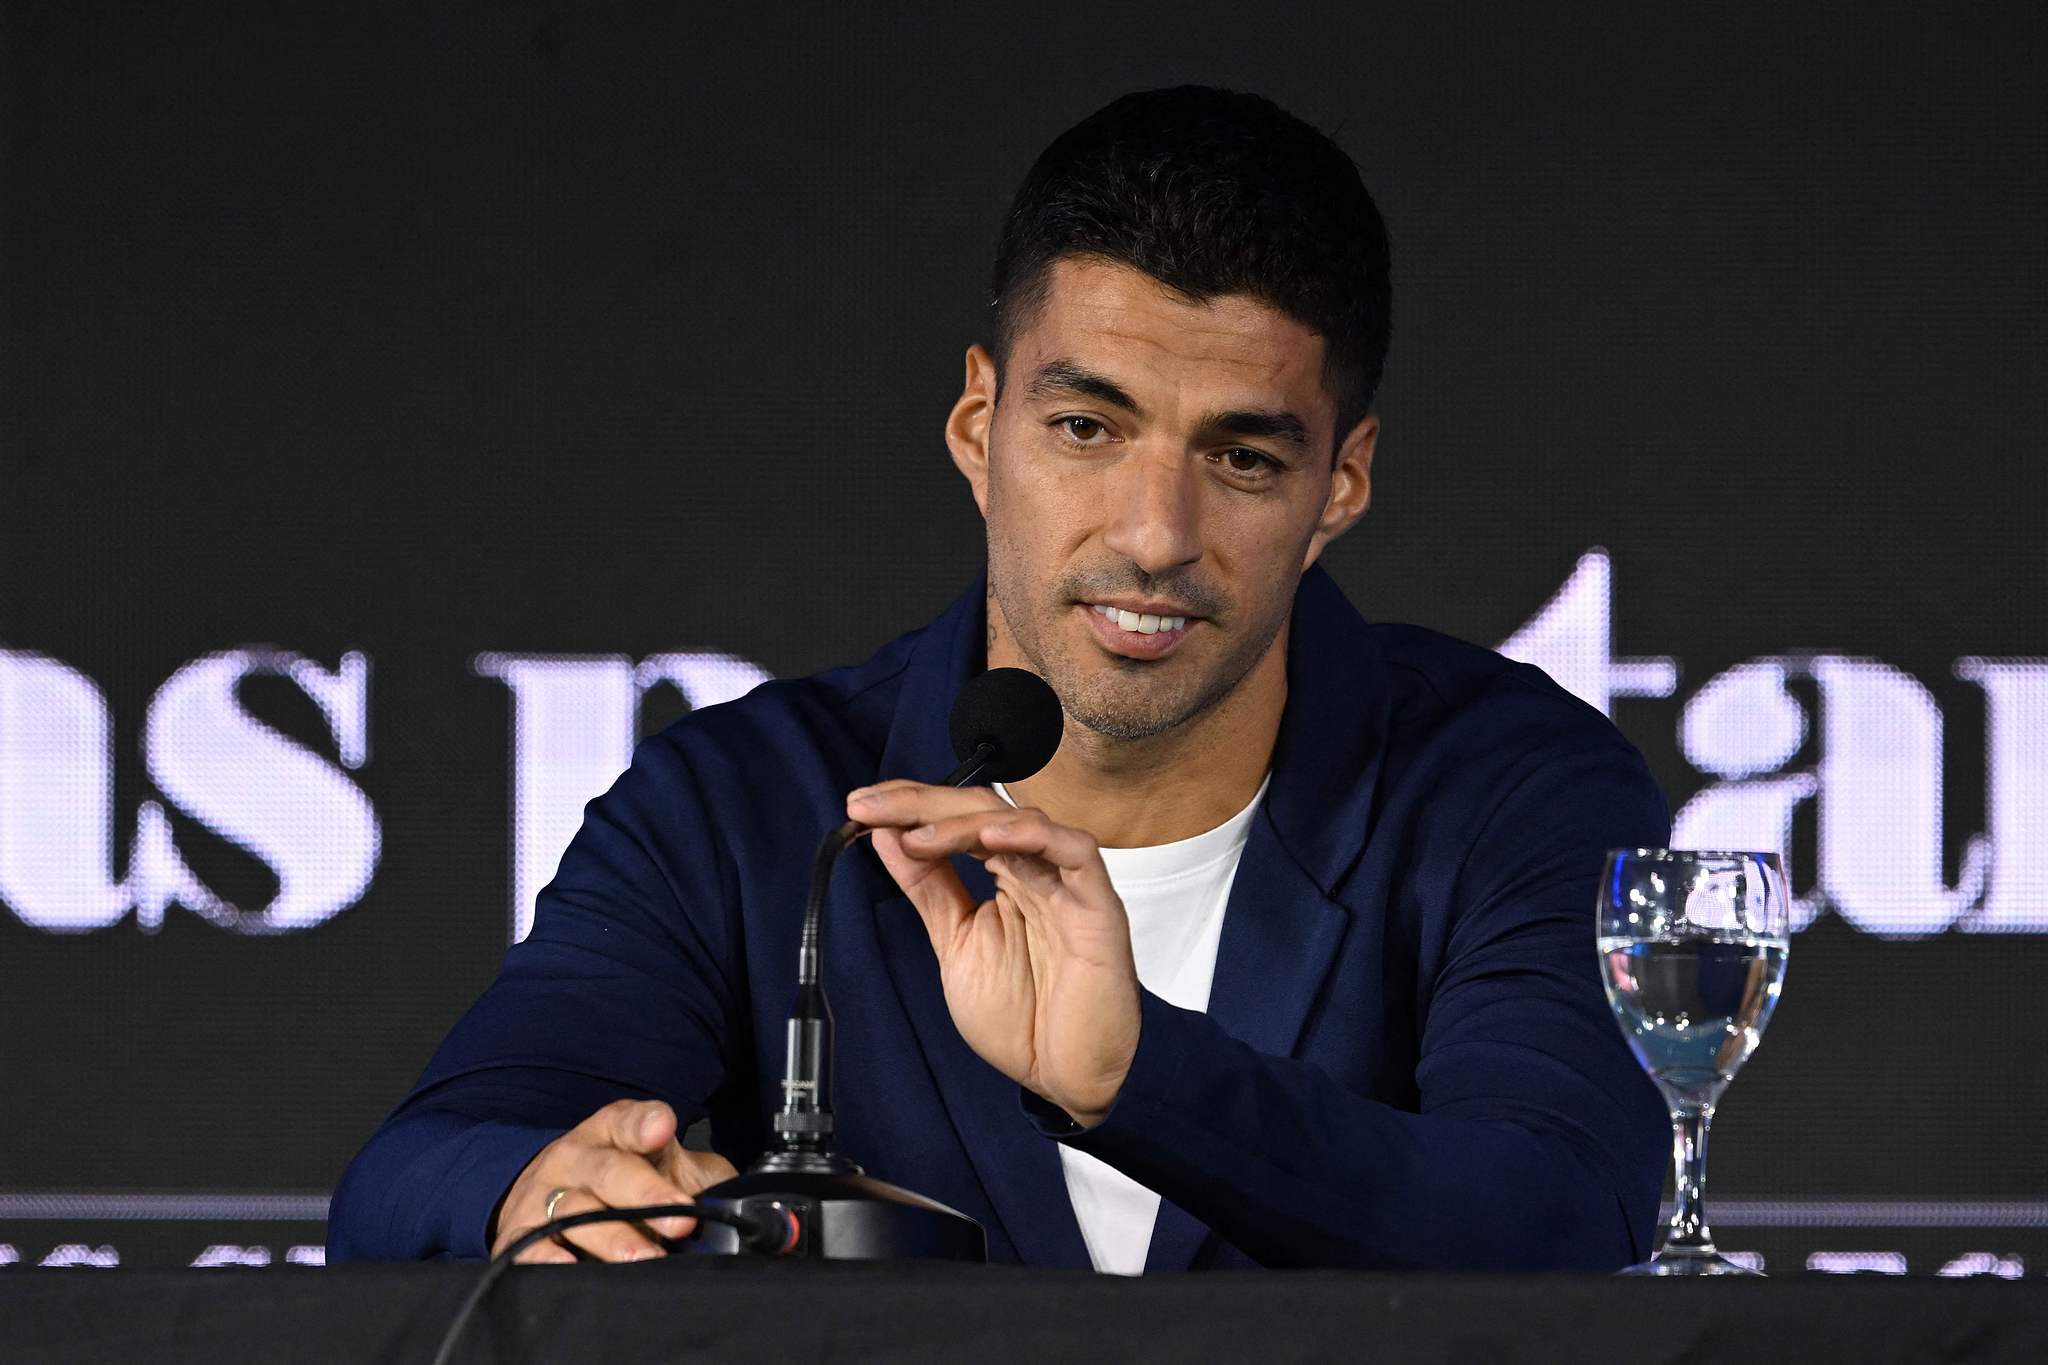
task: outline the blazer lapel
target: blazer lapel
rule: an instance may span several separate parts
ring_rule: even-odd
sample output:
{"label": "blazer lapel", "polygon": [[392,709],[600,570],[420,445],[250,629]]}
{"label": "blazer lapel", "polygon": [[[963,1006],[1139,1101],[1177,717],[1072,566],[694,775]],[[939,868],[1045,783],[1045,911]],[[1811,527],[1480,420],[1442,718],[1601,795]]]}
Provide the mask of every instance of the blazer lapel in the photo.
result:
{"label": "blazer lapel", "polygon": [[[1328,898],[1282,846],[1267,812],[1263,808],[1252,829],[1229,894],[1207,1013],[1224,1031],[1262,1053],[1283,1057],[1293,1052],[1311,1008],[1321,999],[1350,915],[1342,905]],[[1208,1227],[1177,1206],[1163,1200],[1147,1256],[1146,1272],[1188,1269],[1210,1233]]]}
{"label": "blazer lapel", "polygon": [[[1363,621],[1319,567],[1305,575],[1297,596],[1289,643],[1289,697],[1274,751],[1271,789],[1251,829],[1227,903],[1207,1013],[1225,1032],[1266,1055],[1294,1055],[1313,1010],[1324,998],[1351,912],[1335,894],[1365,845],[1384,745],[1386,695],[1380,661]],[[1208,1228],[1180,1207],[1163,1201],[1148,1254],[1147,1272],[1186,1269],[1196,1261],[1210,1235]]]}
{"label": "blazer lapel", "polygon": [[[891,977],[960,1142],[1002,1226],[988,1229],[992,1243],[1006,1237],[1022,1262],[1088,1269],[1090,1260],[1068,1197],[1057,1144],[1038,1133],[1021,1107],[1017,1085],[976,1056],[959,1035],[944,999],[937,963],[921,918],[866,846],[856,853]],[[961,596],[921,637],[911,652],[878,775],[936,781],[955,765],[947,730],[952,703],[960,688],[984,667],[985,578]],[[992,880],[976,860],[956,857],[954,864],[969,892],[984,899],[993,893]]]}
{"label": "blazer lapel", "polygon": [[[937,965],[918,911],[901,895],[875,904],[889,970],[914,1027],[935,1083],[984,1191],[1020,1261],[1028,1264],[1087,1269],[1092,1264],[1071,1206],[1057,1144],[1037,1131],[1021,1107],[1017,1084],[980,1059],[961,1038],[945,1002]],[[967,880],[970,891],[986,897],[992,888]]]}

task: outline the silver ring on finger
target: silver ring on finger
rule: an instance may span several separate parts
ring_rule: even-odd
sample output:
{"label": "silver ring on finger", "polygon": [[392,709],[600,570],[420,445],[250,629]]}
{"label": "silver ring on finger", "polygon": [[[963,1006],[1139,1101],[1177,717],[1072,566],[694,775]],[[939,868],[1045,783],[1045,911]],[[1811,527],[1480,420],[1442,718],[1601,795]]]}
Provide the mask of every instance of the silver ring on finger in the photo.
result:
{"label": "silver ring on finger", "polygon": [[[552,1223],[556,1217],[556,1206],[564,1196],[574,1191],[576,1187],[559,1187],[551,1191],[544,1202],[544,1223]],[[556,1245],[572,1253],[578,1261],[585,1259],[584,1251],[565,1237],[562,1229],[552,1229],[547,1238]]]}

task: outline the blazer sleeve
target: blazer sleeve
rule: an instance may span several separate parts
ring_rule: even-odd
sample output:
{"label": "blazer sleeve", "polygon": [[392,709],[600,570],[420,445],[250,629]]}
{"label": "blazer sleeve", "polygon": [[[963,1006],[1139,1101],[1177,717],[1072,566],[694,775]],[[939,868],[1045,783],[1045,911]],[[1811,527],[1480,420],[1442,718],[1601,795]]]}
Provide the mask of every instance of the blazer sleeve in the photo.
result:
{"label": "blazer sleeve", "polygon": [[1140,1040],[1131,1070],[1108,1116],[1085,1131],[1055,1108],[1027,1095],[1026,1107],[1047,1134],[1093,1154],[1187,1210],[1256,1261],[1270,1266],[1610,1271],[1648,1255],[1671,1133],[1655,1089],[1633,1061],[1603,997],[1594,950],[1593,905],[1605,849],[1663,845],[1669,834],[1667,807],[1638,755],[1615,735],[1595,750],[1550,751],[1502,775],[1505,794],[1479,821],[1452,886],[1442,963],[1427,999],[1417,1064],[1418,1111],[1400,1109],[1351,1091],[1313,1063],[1257,1053],[1203,1015],[1143,995]]}
{"label": "blazer sleeve", "polygon": [[707,802],[672,731],[641,743],[631,765],[610,790],[591,802],[553,880],[538,896],[532,933],[508,951],[495,981],[451,1031],[416,1086],[353,1159],[331,1198],[328,1251],[335,1260],[481,1258],[488,1254],[487,1231],[505,1191],[539,1149],[607,1103],[622,1098],[658,1098],[674,1106],[683,1125],[695,1120],[727,1077],[744,1007],[738,952],[736,873],[713,831]]}

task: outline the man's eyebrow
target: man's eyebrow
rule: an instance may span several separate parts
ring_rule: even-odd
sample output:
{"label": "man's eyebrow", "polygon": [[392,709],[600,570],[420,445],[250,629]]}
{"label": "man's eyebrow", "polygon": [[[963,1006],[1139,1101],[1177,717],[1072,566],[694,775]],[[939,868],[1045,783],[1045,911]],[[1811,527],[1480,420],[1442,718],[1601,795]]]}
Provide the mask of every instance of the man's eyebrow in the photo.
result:
{"label": "man's eyebrow", "polygon": [[[1113,380],[1068,359],[1060,358],[1043,363],[1034,373],[1025,390],[1028,398],[1039,399],[1075,396],[1089,397],[1125,410],[1141,418],[1146,414],[1140,404]],[[1277,440],[1303,455],[1312,447],[1307,423],[1292,411],[1281,409],[1236,409],[1207,414],[1197,426],[1198,432]]]}
{"label": "man's eyebrow", "polygon": [[1026,396],[1034,399],[1065,396],[1086,396],[1116,406],[1142,417],[1143,411],[1139,404],[1117,383],[1070,360],[1054,359],[1039,367],[1026,387]]}
{"label": "man's eyebrow", "polygon": [[1217,432],[1246,437],[1274,439],[1292,448],[1299,454],[1307,454],[1311,445],[1309,431],[1305,422],[1293,412],[1282,409],[1253,409],[1228,411],[1207,415],[1197,429],[1203,432]]}

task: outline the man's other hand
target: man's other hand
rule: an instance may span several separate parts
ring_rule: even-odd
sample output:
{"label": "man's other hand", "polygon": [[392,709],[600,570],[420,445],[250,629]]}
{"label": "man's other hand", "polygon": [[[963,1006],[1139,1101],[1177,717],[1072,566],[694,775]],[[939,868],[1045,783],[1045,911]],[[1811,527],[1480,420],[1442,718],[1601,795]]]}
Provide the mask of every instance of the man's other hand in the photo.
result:
{"label": "man's other hand", "polygon": [[[604,1107],[535,1155],[509,1189],[495,1220],[492,1248],[494,1256],[523,1233],[548,1221],[547,1202],[555,1191],[554,1218],[608,1207],[621,1208],[687,1202],[699,1191],[736,1175],[733,1165],[714,1153],[688,1151],[679,1146],[675,1111],[660,1101],[619,1100]],[[633,1223],[615,1222],[584,1225],[559,1234],[591,1259],[631,1261],[666,1255],[662,1245]],[[579,1257],[557,1241],[544,1239],[518,1254],[520,1263],[570,1262]],[[695,1218],[677,1216],[653,1220],[653,1231],[670,1238],[684,1237],[695,1227]]]}
{"label": "man's other hand", "polygon": [[[1102,1119],[1119,1093],[1136,1050],[1140,1022],[1139,991],[1125,910],[1110,881],[1096,840],[1084,831],[1056,824],[1037,809],[1012,809],[987,788],[954,789],[894,780],[849,794],[848,817],[872,827],[876,853],[922,917],[937,958],[949,1011],[965,1042],[988,1063],[1086,1126]],[[981,859],[995,881],[995,898],[977,903],[947,860],[957,853]]]}

